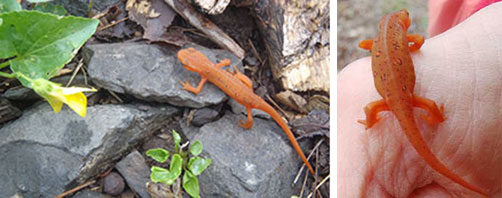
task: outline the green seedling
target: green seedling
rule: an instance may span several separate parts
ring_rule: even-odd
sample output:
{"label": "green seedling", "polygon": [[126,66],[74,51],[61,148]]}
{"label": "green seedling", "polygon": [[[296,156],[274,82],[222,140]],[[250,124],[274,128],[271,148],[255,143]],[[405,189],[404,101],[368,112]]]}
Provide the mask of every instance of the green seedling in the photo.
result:
{"label": "green seedling", "polygon": [[[153,182],[160,182],[171,186],[183,171],[183,176],[182,181],[184,190],[192,197],[199,197],[199,186],[197,176],[201,174],[210,164],[211,160],[207,158],[203,158],[199,157],[202,151],[202,145],[199,141],[195,141],[189,148],[188,151],[184,151],[180,146],[181,138],[179,134],[174,129],[172,133],[175,145],[174,152],[171,158],[169,169],[153,166],[151,169],[151,173],[150,177]],[[171,153],[165,149],[159,148],[147,150],[145,154],[158,162],[164,163],[168,160]]]}

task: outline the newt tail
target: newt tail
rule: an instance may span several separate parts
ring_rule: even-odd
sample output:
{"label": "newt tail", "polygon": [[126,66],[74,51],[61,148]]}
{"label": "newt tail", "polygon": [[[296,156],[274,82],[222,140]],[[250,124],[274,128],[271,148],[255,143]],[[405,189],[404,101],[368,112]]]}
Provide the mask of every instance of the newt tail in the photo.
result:
{"label": "newt tail", "polygon": [[401,125],[408,139],[417,152],[426,162],[432,168],[441,174],[464,187],[481,194],[487,196],[487,194],[481,189],[467,182],[449,169],[435,156],[427,145],[418,128],[414,120],[413,116],[404,116],[396,114],[397,119],[401,121]]}
{"label": "newt tail", "polygon": [[287,136],[296,152],[298,153],[301,159],[307,167],[311,173],[314,173],[313,169],[310,165],[307,159],[304,154],[290,129],[276,110],[263,100],[259,102],[259,103],[255,108],[263,111],[270,115],[283,130]]}

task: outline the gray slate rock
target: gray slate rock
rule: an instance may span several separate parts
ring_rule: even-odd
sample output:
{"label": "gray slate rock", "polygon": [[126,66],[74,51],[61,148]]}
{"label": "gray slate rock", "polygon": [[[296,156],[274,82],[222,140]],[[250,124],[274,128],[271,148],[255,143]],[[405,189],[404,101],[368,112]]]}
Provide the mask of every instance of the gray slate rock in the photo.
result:
{"label": "gray slate rock", "polygon": [[294,194],[298,194],[300,185],[291,186],[295,176],[301,165],[301,161],[294,150],[281,129],[272,121],[267,121],[259,118],[255,118],[253,127],[247,131],[239,126],[239,120],[247,118],[245,116],[233,114],[227,112],[227,114],[219,120],[215,122],[209,123],[200,128],[187,127],[182,123],[183,130],[191,142],[198,140],[203,144],[203,157],[209,157],[212,161],[211,165],[199,176],[200,192],[201,197],[289,197]]}
{"label": "gray slate rock", "polygon": [[141,154],[136,150],[135,150],[129,154],[118,163],[116,164],[116,168],[125,178],[129,187],[137,193],[143,198],[150,198],[150,195],[147,191],[146,187],[146,183],[150,181],[150,167],[147,165],[145,160]]}
{"label": "gray slate rock", "polygon": [[[42,98],[31,89],[23,86],[20,86],[22,87],[8,89],[2,96],[10,100],[19,100],[23,101],[32,100],[37,100]],[[72,82],[70,86],[85,86],[85,78],[83,75],[79,74],[80,75],[76,75]],[[66,85],[69,81],[71,77],[71,75],[66,75],[64,76],[58,77],[51,79],[50,80],[50,81],[62,84],[62,85]]]}
{"label": "gray slate rock", "polygon": [[199,127],[216,119],[219,113],[219,112],[211,108],[200,108],[202,109],[197,109],[193,116],[193,118],[190,123],[191,124],[195,126]]}
{"label": "gray slate rock", "polygon": [[89,107],[86,118],[80,117],[65,105],[60,113],[54,113],[48,103],[44,102],[26,111],[20,118],[0,129],[0,197],[10,197],[16,194],[26,197],[52,197],[112,167],[112,163],[145,138],[149,137],[175,114],[179,113],[179,109],[167,105],[150,107],[146,106],[136,107],[132,105],[98,105]]}
{"label": "gray slate rock", "polygon": [[[202,91],[197,95],[182,89],[180,81],[190,80],[192,86],[196,86],[200,80],[200,75],[196,73],[187,71],[179,62],[176,56],[178,48],[171,48],[165,49],[153,44],[135,43],[115,43],[113,44],[104,44],[88,45],[84,51],[89,60],[88,67],[88,73],[94,83],[102,87],[118,93],[130,94],[137,98],[148,101],[165,102],[178,106],[185,106],[195,108],[199,108],[220,103],[228,97],[224,93],[211,83],[206,83]],[[198,46],[189,46],[196,48],[207,56],[211,61],[216,62],[225,58],[232,58],[232,64],[241,63],[238,59],[230,53],[224,50],[211,50]]]}

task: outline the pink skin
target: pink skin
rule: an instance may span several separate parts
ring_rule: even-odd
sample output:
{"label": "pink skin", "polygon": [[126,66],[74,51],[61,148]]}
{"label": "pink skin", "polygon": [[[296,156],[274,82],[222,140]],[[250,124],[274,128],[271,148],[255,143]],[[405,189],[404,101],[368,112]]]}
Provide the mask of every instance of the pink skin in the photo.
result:
{"label": "pink skin", "polygon": [[463,21],[470,16],[481,9],[495,2],[502,1],[500,0],[429,0],[428,4],[429,12],[429,25],[428,29],[430,36],[434,36],[443,32]]}
{"label": "pink skin", "polygon": [[[415,89],[415,93],[445,105],[445,116],[447,120],[435,126],[428,124],[418,116],[425,111],[415,108],[415,120],[429,147],[444,164],[461,177],[485,190],[492,197],[502,197],[502,58],[502,20],[494,20],[502,18],[502,3],[497,3],[482,10],[444,34],[427,40],[419,51],[412,54],[417,78]],[[462,187],[431,169],[420,157],[409,143],[392,112],[379,113],[380,121],[368,130],[356,121],[365,118],[362,108],[369,102],[380,99],[373,82],[370,57],[366,57],[350,64],[338,74],[338,148],[338,197],[480,197],[480,195]]]}

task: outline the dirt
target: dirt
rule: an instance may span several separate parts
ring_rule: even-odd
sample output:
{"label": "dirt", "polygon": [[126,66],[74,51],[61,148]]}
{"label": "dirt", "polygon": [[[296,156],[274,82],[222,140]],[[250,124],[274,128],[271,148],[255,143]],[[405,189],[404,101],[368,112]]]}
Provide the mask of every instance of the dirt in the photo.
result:
{"label": "dirt", "polygon": [[377,32],[377,28],[378,22],[383,15],[389,13],[405,8],[409,10],[412,21],[409,31],[415,33],[423,35],[428,38],[427,28],[428,22],[428,18],[427,1],[421,0],[377,0],[373,1],[357,0],[338,0],[337,16],[338,18],[337,31],[338,35],[337,54],[337,58],[338,62],[337,66],[338,72],[350,63],[360,58],[370,55],[368,51],[357,48],[359,41],[367,39],[374,38]]}

